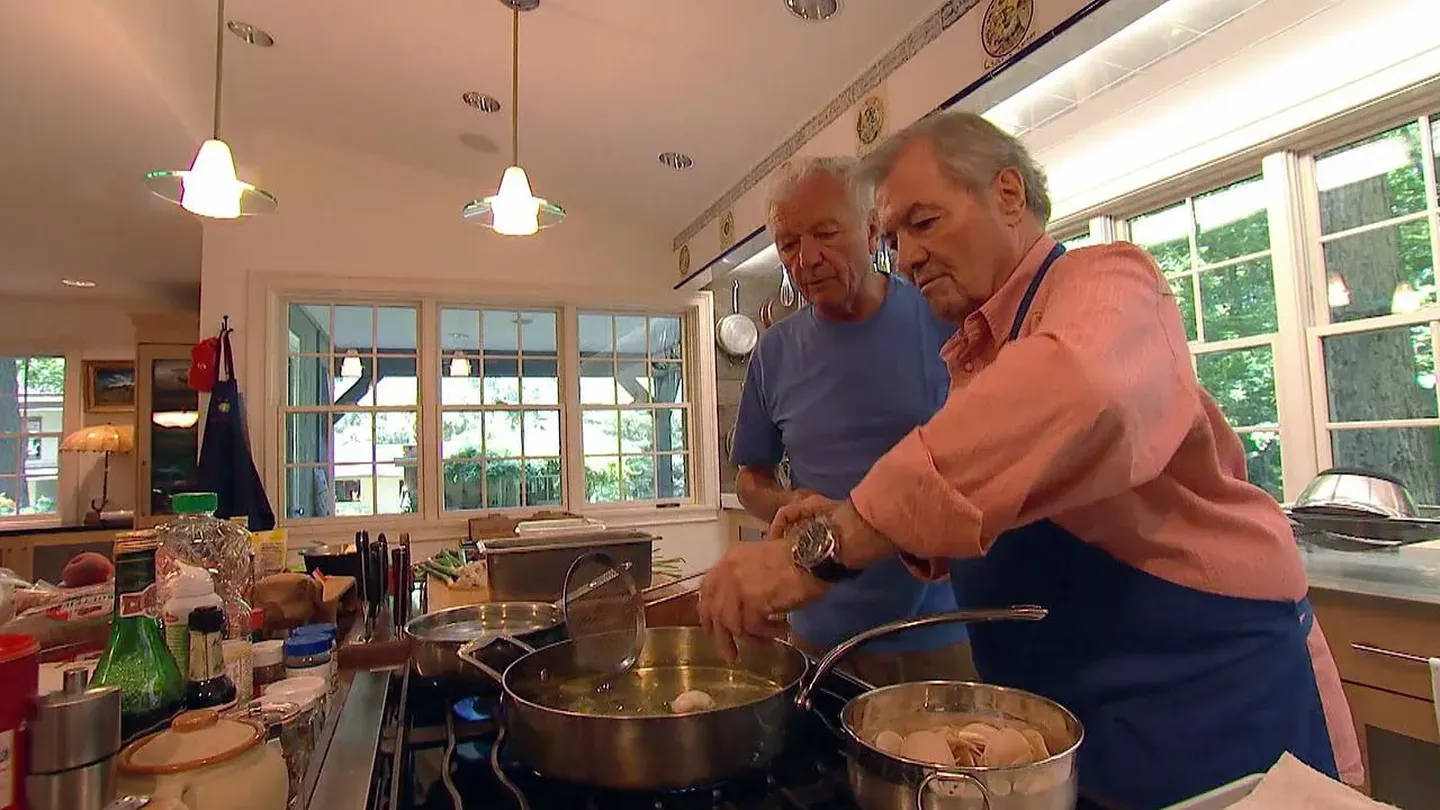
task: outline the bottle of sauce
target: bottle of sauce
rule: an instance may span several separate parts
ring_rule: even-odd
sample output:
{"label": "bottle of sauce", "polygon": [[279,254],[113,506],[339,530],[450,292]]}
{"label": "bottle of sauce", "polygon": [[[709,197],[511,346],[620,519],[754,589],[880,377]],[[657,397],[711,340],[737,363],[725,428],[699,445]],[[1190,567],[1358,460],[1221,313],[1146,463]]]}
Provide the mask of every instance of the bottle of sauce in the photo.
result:
{"label": "bottle of sauce", "polygon": [[157,617],[158,612],[155,600],[155,553],[157,544],[152,534],[137,533],[119,537],[116,543],[115,603],[110,636],[94,673],[92,686],[116,686],[121,690],[121,735],[126,741],[167,722],[185,706],[184,679],[167,645]]}
{"label": "bottle of sauce", "polygon": [[237,687],[227,674],[224,661],[222,637],[226,621],[223,609],[217,606],[204,606],[192,610],[189,619],[189,662],[185,698],[186,707],[191,710],[207,708],[223,709],[233,705],[237,698]]}

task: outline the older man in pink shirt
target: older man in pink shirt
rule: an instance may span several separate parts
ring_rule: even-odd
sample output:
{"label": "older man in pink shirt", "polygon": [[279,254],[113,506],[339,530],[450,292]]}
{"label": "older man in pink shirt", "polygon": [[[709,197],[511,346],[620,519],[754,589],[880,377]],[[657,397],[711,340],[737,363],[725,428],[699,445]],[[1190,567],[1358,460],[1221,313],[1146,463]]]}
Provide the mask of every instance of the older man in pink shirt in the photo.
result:
{"label": "older man in pink shirt", "polygon": [[770,616],[818,597],[835,581],[899,551],[921,577],[952,579],[963,608],[1039,603],[1051,613],[1041,622],[975,625],[971,631],[976,666],[985,680],[1045,694],[1075,711],[1087,728],[1079,759],[1081,788],[1130,808],[1163,807],[1271,766],[1284,751],[1354,785],[1362,781],[1359,749],[1337,672],[1308,602],[1306,577],[1288,522],[1273,499],[1247,481],[1243,447],[1193,373],[1181,317],[1168,284],[1149,255],[1128,242],[1067,251],[1044,233],[1050,210],[1043,173],[1018,141],[972,113],[931,116],[888,140],[861,167],[874,183],[881,227],[902,271],[917,284],[935,311],[961,327],[941,351],[953,378],[945,407],[878,461],[844,503],[813,498],[780,511],[768,541],[733,547],[702,583],[701,616],[708,625],[733,636],[771,632]]}

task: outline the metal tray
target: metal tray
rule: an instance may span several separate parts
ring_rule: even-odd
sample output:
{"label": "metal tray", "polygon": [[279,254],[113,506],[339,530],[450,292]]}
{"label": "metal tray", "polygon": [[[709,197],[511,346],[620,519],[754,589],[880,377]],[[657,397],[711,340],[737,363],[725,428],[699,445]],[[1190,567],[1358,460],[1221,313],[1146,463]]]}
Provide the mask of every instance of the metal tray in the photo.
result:
{"label": "metal tray", "polygon": [[603,549],[618,564],[630,563],[629,571],[639,589],[648,588],[652,581],[652,558],[655,536],[636,530],[608,530],[559,534],[546,533],[487,540],[480,545],[485,555],[490,598],[496,601],[555,601],[561,598],[566,573],[574,560],[589,552]]}
{"label": "metal tray", "polygon": [[1286,510],[1298,539],[1327,548],[1344,551],[1364,551],[1394,549],[1410,544],[1440,539],[1440,520],[1421,518],[1386,518],[1334,512],[1321,512],[1301,510]]}

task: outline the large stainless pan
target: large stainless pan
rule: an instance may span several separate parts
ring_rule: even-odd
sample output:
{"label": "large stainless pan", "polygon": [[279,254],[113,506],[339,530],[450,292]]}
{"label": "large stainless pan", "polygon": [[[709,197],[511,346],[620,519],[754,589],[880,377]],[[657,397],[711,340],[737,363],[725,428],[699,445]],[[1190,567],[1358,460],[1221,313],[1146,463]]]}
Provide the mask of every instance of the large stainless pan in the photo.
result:
{"label": "large stainless pan", "polygon": [[[486,652],[506,645],[523,653],[502,672],[490,656],[480,657],[481,643],[464,644],[456,655],[502,683],[502,742],[525,766],[551,778],[595,787],[630,790],[670,790],[712,784],[764,766],[784,749],[797,714],[806,709],[814,680],[804,684],[809,661],[799,650],[781,640],[749,639],[741,642],[737,661],[729,661],[715,636],[699,627],[647,628],[643,648],[633,670],[605,682],[578,665],[574,640],[536,650],[498,640]],[[884,626],[857,638],[856,643],[920,624],[1042,618],[1046,613],[1037,607],[960,611]],[[669,700],[692,688],[716,694],[718,704],[712,709],[675,713],[669,710]],[[834,652],[815,669],[817,677],[834,664]]]}

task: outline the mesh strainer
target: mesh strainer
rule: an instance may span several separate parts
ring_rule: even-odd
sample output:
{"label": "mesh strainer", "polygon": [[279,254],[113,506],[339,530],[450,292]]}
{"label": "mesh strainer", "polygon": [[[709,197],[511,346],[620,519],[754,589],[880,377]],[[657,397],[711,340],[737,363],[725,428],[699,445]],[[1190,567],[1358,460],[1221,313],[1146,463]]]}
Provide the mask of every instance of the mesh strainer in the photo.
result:
{"label": "mesh strainer", "polygon": [[645,626],[644,603],[632,576],[609,556],[598,551],[579,556],[572,564],[565,577],[563,610],[568,632],[575,652],[575,663],[581,670],[603,675],[621,674],[634,665],[642,650]]}

